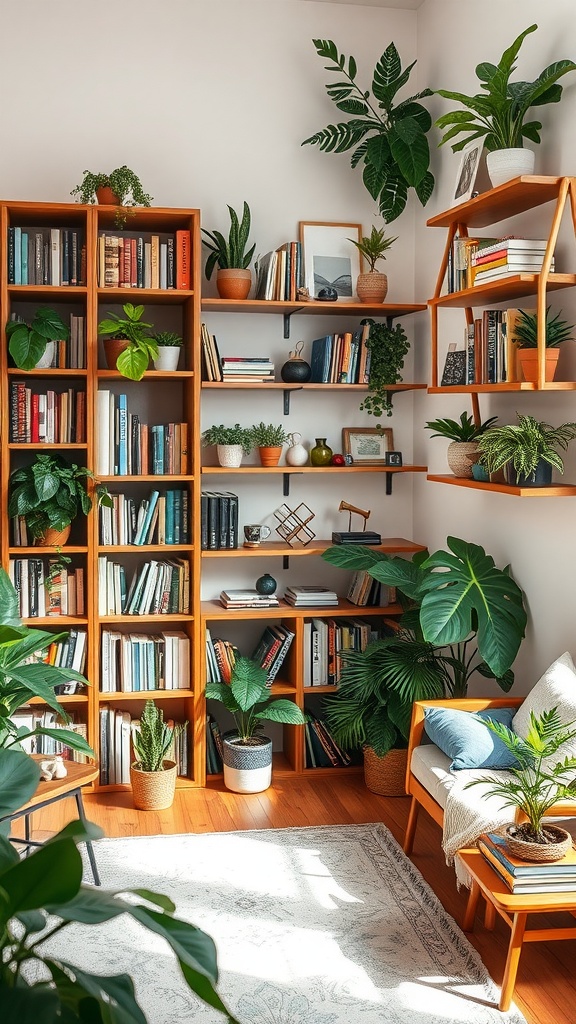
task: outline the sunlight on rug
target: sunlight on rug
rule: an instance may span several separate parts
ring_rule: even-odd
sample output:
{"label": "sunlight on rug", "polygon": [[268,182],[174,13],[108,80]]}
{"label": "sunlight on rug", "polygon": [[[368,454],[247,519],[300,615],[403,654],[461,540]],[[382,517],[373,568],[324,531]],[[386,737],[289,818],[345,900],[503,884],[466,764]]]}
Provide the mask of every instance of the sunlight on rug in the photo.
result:
{"label": "sunlight on rug", "polygon": [[[480,959],[383,824],[102,840],[97,844],[96,854],[104,888],[144,886],[168,894],[176,904],[178,914],[206,930],[216,941],[221,975],[219,989],[227,1005],[243,1024],[525,1024],[525,1018],[514,1008],[504,1015],[496,1009],[498,994]],[[180,981],[179,972],[163,942],[121,917],[99,928],[74,926],[49,944],[51,952],[100,973],[130,972],[150,1024],[176,1024],[183,1021],[216,1024],[224,1018],[199,1003]]]}

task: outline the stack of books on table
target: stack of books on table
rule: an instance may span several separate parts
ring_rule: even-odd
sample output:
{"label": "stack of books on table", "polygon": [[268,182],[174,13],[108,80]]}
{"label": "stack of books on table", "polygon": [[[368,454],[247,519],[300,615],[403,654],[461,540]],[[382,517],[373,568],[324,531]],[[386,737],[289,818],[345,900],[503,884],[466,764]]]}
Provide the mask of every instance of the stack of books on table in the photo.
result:
{"label": "stack of books on table", "polygon": [[[471,257],[471,263],[474,287],[491,281],[524,273],[535,274],[540,272],[547,244],[547,240],[541,240],[514,238],[509,238],[495,241],[488,245],[483,245],[481,240],[477,242],[478,247]],[[551,272],[555,270],[554,259],[551,260]]]}
{"label": "stack of books on table", "polygon": [[240,383],[268,383],[274,381],[274,365],[269,358],[240,356],[238,357],[223,357],[221,361],[223,382]]}
{"label": "stack of books on table", "polygon": [[548,863],[523,861],[511,854],[502,835],[495,833],[485,833],[478,838],[478,848],[491,866],[514,894],[563,893],[576,891],[576,852],[573,847],[560,860]]}
{"label": "stack of books on table", "polygon": [[239,608],[258,608],[279,607],[279,601],[275,595],[261,595],[254,589],[235,589],[233,590],[223,590],[220,595],[220,601],[223,606],[228,609]]}
{"label": "stack of books on table", "polygon": [[284,598],[288,603],[294,607],[333,607],[338,606],[339,602],[337,594],[333,591],[326,587],[310,585],[312,586],[290,586],[286,588]]}

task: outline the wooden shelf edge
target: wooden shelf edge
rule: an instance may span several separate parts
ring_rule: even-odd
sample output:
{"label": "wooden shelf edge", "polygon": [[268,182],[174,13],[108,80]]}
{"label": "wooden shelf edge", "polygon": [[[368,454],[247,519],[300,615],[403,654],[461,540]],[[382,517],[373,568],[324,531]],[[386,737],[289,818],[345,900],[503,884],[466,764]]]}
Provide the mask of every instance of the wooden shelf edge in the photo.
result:
{"label": "wooden shelf edge", "polygon": [[351,316],[363,316],[396,317],[426,310],[426,304],[418,303],[388,303],[372,304],[356,302],[323,302],[311,300],[306,302],[247,299],[243,300],[234,300],[204,297],[201,301],[201,310],[208,312],[271,314],[287,314],[302,313],[314,315]]}
{"label": "wooden shelf edge", "polygon": [[[333,541],[329,539],[316,539],[304,547],[292,548],[283,541],[267,541],[260,544],[258,548],[246,548],[242,547],[207,550],[203,550],[201,554],[202,558],[237,556],[244,557],[272,557],[321,555],[324,551],[333,546]],[[370,549],[390,553],[415,553],[426,549],[425,546],[402,538],[383,538],[381,545],[370,545]]]}
{"label": "wooden shelf edge", "polygon": [[285,619],[294,618],[328,618],[374,616],[400,616],[403,612],[402,607],[396,603],[385,606],[361,606],[353,604],[341,597],[339,605],[334,607],[295,607],[280,599],[280,606],[269,608],[247,608],[225,609],[217,599],[211,600],[205,600],[201,602],[201,617],[203,621],[220,620],[279,618]]}
{"label": "wooden shelf edge", "polygon": [[473,479],[461,478],[450,475],[442,475],[430,474],[426,477],[429,481],[486,491],[506,494],[511,496],[540,498],[553,497],[576,497],[576,485],[566,484],[543,487],[520,487],[504,484],[477,481]]}
{"label": "wooden shelf edge", "polygon": [[526,211],[553,200],[557,197],[563,178],[559,176],[546,176],[526,175],[513,179],[497,187],[486,191],[466,202],[435,215],[426,221],[428,227],[449,227],[454,223],[462,223],[472,227],[483,227]]}

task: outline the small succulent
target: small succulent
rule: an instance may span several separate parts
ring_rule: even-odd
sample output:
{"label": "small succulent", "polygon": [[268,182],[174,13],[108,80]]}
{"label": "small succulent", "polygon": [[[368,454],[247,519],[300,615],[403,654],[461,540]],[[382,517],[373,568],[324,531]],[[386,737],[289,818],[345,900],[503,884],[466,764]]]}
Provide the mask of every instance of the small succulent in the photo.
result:
{"label": "small succulent", "polygon": [[183,343],[182,337],[176,333],[167,331],[155,333],[152,337],[153,339],[159,347],[182,347]]}

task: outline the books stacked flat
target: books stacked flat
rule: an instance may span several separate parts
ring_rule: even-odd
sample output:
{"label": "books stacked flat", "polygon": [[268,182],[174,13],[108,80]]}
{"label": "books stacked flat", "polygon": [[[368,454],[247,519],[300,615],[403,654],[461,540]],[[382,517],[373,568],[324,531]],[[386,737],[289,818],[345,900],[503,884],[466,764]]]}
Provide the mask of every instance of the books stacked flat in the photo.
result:
{"label": "books stacked flat", "polygon": [[572,847],[561,860],[548,863],[523,861],[511,854],[503,837],[496,833],[485,833],[478,838],[478,846],[481,852],[490,865],[513,893],[518,894],[545,893],[560,893],[576,891],[576,851]]}
{"label": "books stacked flat", "polygon": [[256,608],[279,607],[279,601],[275,595],[261,595],[254,589],[239,590],[223,590],[220,595],[220,602],[226,608]]}
{"label": "books stacked flat", "polygon": [[333,607],[338,606],[339,601],[336,593],[328,588],[320,586],[291,586],[286,588],[284,598],[288,603],[294,607]]}
{"label": "books stacked flat", "polygon": [[[474,286],[478,286],[491,281],[524,273],[536,274],[541,270],[548,241],[539,239],[508,238],[500,240],[484,246],[479,241],[477,249],[471,258]],[[555,271],[554,259],[552,259],[550,270]]]}
{"label": "books stacked flat", "polygon": [[223,382],[265,383],[274,382],[274,364],[269,358],[255,357],[223,357],[221,361]]}

